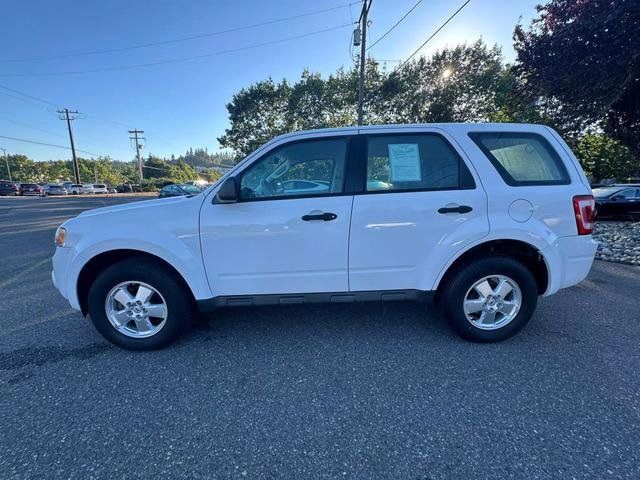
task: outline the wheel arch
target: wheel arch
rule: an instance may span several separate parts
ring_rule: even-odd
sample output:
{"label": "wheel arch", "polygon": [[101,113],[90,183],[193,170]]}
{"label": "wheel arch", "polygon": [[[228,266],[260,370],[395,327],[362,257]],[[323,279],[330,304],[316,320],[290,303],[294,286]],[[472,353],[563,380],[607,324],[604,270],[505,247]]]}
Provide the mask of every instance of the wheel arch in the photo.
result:
{"label": "wheel arch", "polygon": [[173,275],[183,287],[195,305],[195,295],[185,278],[178,269],[166,260],[154,254],[140,250],[132,249],[115,249],[102,252],[94,256],[84,264],[78,275],[76,285],[76,292],[81,311],[86,316],[88,312],[88,295],[90,287],[97,277],[99,273],[108,267],[123,260],[134,258],[139,258],[149,260],[159,265]]}
{"label": "wheel arch", "polygon": [[470,247],[453,258],[443,270],[436,281],[434,290],[439,291],[447,283],[449,278],[462,268],[477,259],[486,257],[490,255],[500,255],[516,259],[525,265],[535,278],[539,295],[545,294],[550,284],[550,270],[547,260],[539,248],[522,240],[510,239],[492,239]]}

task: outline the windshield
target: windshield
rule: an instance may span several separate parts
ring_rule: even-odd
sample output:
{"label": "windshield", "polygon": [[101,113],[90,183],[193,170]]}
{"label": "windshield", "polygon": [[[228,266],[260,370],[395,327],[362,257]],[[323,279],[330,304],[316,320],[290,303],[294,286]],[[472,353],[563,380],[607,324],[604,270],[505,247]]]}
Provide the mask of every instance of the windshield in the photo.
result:
{"label": "windshield", "polygon": [[618,191],[622,190],[622,188],[620,187],[605,187],[601,188],[592,189],[594,197],[598,198],[602,198],[607,197]]}
{"label": "windshield", "polygon": [[187,193],[191,195],[196,195],[200,193],[202,193],[201,192],[200,188],[190,184],[183,184],[185,185],[180,185],[180,188]]}

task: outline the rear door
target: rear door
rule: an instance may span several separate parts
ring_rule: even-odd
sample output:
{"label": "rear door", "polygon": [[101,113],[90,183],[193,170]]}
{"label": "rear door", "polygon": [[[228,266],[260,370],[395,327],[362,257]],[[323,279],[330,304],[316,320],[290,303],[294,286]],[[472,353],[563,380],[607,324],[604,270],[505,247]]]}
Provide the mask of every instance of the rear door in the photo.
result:
{"label": "rear door", "polygon": [[446,133],[435,128],[387,130],[369,130],[361,135],[362,191],[354,197],[350,240],[349,273],[350,290],[354,291],[407,289],[430,290],[444,263],[457,251],[488,234],[487,198],[476,175],[468,165],[463,153]]}

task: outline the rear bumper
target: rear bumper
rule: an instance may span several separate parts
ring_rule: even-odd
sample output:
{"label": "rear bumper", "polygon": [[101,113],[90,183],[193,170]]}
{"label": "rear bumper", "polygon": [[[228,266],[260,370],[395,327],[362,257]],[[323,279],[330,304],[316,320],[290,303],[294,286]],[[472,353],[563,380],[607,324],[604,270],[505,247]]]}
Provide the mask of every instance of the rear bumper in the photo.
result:
{"label": "rear bumper", "polygon": [[549,272],[549,284],[544,296],[554,294],[560,289],[569,287],[577,284],[583,280],[588,274],[592,266],[598,243],[593,239],[591,235],[581,235],[583,236],[560,237],[551,245],[542,251],[546,261]]}

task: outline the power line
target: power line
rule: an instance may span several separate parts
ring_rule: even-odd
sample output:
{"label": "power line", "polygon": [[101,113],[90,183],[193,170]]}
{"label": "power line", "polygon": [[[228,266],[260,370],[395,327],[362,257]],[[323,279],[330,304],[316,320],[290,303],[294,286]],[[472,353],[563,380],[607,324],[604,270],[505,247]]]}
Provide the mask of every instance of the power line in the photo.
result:
{"label": "power line", "polygon": [[[17,141],[21,142],[34,144],[64,149],[71,150],[71,147],[54,144],[32,140],[0,135],[0,138]],[[100,157],[101,155],[91,152],[79,149],[75,151],[87,154],[93,156]]]}
{"label": "power line", "polygon": [[346,23],[337,26],[298,35],[237,48],[217,51],[199,55],[169,59],[160,61],[145,63],[93,69],[61,72],[53,72],[0,74],[3,77],[16,77],[53,76],[92,73],[98,73],[110,71],[115,71],[131,69],[168,64],[180,62],[184,62],[242,51],[299,39],[344,28],[352,24]]}
{"label": "power line", "polygon": [[[0,84],[0,87],[22,96],[15,96],[2,91],[0,93],[7,95],[13,98],[27,102],[28,101],[35,101],[50,105],[57,105],[50,101]],[[133,131],[134,127],[128,124],[109,119],[94,114],[90,114],[83,118],[98,120],[119,128],[124,128]],[[30,128],[36,129],[48,134],[53,135],[54,133],[20,122],[15,121],[3,116],[0,116],[2,118],[13,123],[21,124]],[[156,142],[162,143],[179,152],[180,148],[170,143],[159,137],[158,138],[154,137]],[[197,154],[193,154],[194,157],[203,160],[209,161],[210,159]],[[84,150],[76,149],[79,152],[81,152],[96,156],[100,156],[99,154],[95,154]],[[63,136],[59,134],[54,134],[61,137]]]}
{"label": "power line", "polygon": [[383,34],[370,45],[367,49],[367,51],[374,47],[378,43],[383,39],[394,29],[409,15],[413,12],[418,5],[422,2],[422,0],[418,0],[402,17]]}
{"label": "power line", "polygon": [[0,84],[0,88],[4,89],[17,94],[31,99],[57,108],[59,106],[55,104],[54,103],[42,98],[34,96],[6,86]]}
{"label": "power line", "polygon": [[55,59],[59,59],[102,54],[133,50],[182,42],[226,34],[273,24],[333,11],[348,7],[358,2],[351,2],[336,6],[295,15],[270,20],[253,24],[246,25],[218,31],[176,38],[167,40],[134,45],[123,47],[89,51],[76,53],[23,59],[5,60],[0,60],[0,63],[14,63]]}
{"label": "power line", "polygon": [[11,118],[4,116],[0,115],[0,119],[2,119],[13,124],[33,129],[49,135],[60,137],[64,137],[61,134],[52,132],[38,127],[27,123],[11,119]]}
{"label": "power line", "polygon": [[468,4],[471,0],[467,0],[454,12],[420,45],[408,58],[395,69],[392,73],[395,73],[401,70],[428,42],[433,38]]}

